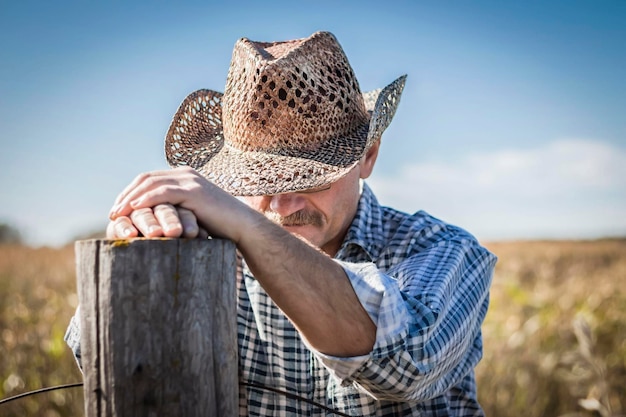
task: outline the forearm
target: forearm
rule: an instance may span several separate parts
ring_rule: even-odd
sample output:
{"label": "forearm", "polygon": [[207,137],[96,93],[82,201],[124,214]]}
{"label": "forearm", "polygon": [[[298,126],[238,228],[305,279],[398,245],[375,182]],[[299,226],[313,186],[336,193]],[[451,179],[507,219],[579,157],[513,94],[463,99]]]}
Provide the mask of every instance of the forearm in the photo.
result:
{"label": "forearm", "polygon": [[238,246],[251,271],[267,293],[292,322],[302,335],[313,348],[326,354],[341,357],[364,355],[370,352],[375,341],[376,327],[359,301],[350,282],[341,266],[325,254],[271,222],[260,214],[255,217],[249,232],[240,238]]}

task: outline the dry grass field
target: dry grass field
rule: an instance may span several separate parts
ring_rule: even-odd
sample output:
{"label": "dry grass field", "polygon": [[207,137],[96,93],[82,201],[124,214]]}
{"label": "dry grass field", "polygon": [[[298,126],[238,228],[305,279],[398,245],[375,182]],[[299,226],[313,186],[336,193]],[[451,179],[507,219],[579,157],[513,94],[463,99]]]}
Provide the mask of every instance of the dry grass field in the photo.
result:
{"label": "dry grass field", "polygon": [[[2,245],[0,252],[0,399],[40,388],[81,381],[82,377],[68,348],[63,340],[64,332],[78,302],[76,292],[74,254],[72,246],[59,249],[41,248],[37,249],[12,245]],[[39,416],[46,417],[69,416],[80,416],[84,414],[82,402],[82,388],[66,389],[29,397],[0,405],[0,416],[13,417]]]}
{"label": "dry grass field", "polygon": [[[477,370],[480,398],[488,417],[530,417],[617,416],[626,414],[626,253],[626,240],[597,240],[599,241],[507,242],[486,244],[499,258],[492,289],[491,306],[484,327],[485,356]],[[81,377],[70,352],[62,340],[67,323],[77,303],[73,251],[72,246],[56,249],[1,245],[0,250],[0,399],[39,388],[80,381]],[[0,405],[0,416],[83,416],[82,388],[73,388],[28,397]]]}
{"label": "dry grass field", "polygon": [[590,241],[520,242],[495,243],[486,245],[499,257],[491,293],[491,304],[484,327],[485,356],[478,368],[479,396],[488,416],[617,416],[626,414],[626,284],[626,239]]}

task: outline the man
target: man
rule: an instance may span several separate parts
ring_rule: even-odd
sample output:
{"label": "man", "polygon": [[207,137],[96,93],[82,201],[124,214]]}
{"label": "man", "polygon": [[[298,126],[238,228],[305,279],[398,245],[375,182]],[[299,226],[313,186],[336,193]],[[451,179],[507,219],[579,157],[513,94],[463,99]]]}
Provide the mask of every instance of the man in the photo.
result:
{"label": "man", "polygon": [[[204,89],[188,95],[176,113],[166,137],[167,160],[176,169],[139,175],[118,197],[112,209],[107,233],[110,238],[143,236],[194,237],[209,235],[234,240],[243,260],[238,283],[238,334],[241,381],[282,390],[348,415],[394,416],[399,415],[454,416],[483,415],[476,398],[474,368],[481,357],[482,346],[480,328],[487,310],[489,285],[496,259],[468,233],[421,212],[411,215],[381,206],[363,180],[370,176],[378,155],[381,136],[394,115],[406,78],[402,76],[384,89],[362,94],[343,50],[331,33],[319,32],[306,39],[268,43],[240,39],[235,45],[224,94]],[[240,415],[321,415],[325,411],[306,402],[248,386],[240,387]],[[67,339],[76,352],[78,328],[71,324]]]}

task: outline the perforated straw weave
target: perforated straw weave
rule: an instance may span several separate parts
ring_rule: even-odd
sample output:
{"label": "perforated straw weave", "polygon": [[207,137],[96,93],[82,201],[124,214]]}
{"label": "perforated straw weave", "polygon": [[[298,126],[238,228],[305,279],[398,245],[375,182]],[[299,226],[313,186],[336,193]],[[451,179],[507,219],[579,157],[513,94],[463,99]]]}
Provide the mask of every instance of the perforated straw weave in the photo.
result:
{"label": "perforated straw weave", "polygon": [[234,195],[269,195],[315,188],[338,180],[352,168],[389,125],[395,113],[407,76],[402,76],[384,88],[362,94],[353,71],[341,47],[333,35],[327,32],[317,32],[308,38],[281,42],[255,42],[242,38],[235,45],[224,94],[211,90],[197,90],[185,99],[174,116],[165,140],[166,158],[171,167],[186,165],[193,167],[219,186]]}

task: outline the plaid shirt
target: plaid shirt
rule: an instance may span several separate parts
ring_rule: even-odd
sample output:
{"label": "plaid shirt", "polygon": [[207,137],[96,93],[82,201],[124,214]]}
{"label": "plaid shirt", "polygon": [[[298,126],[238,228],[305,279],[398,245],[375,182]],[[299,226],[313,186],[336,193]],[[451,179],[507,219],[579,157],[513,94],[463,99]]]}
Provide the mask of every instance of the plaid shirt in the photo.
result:
{"label": "plaid shirt", "polygon": [[[371,190],[365,184],[355,218],[335,259],[343,266],[361,302],[378,328],[373,352],[365,356],[342,358],[327,356],[307,346],[298,333],[245,267],[238,293],[239,305],[238,315],[240,366],[243,381],[284,390],[349,415],[360,416],[475,416],[484,414],[477,402],[473,369],[483,355],[480,327],[488,307],[488,292],[496,258],[465,231],[437,220],[423,212],[409,215],[379,205]],[[255,388],[241,388],[240,393],[241,415],[259,416],[278,415],[325,415],[324,411],[305,402]]]}
{"label": "plaid shirt", "polygon": [[[477,402],[474,369],[482,354],[481,324],[487,311],[489,288],[496,259],[467,232],[436,219],[421,211],[411,215],[380,206],[368,186],[364,186],[356,215],[335,260],[343,266],[361,302],[377,327],[374,349],[367,355],[349,358],[332,357],[316,351],[305,343],[286,316],[280,311],[244,265],[238,283],[238,325],[240,376],[242,382],[253,384],[240,386],[240,416],[333,415],[330,412],[297,398],[258,388],[262,386],[281,390],[351,416],[483,416],[483,411]],[[79,357],[77,322],[73,319],[65,339]]]}

